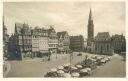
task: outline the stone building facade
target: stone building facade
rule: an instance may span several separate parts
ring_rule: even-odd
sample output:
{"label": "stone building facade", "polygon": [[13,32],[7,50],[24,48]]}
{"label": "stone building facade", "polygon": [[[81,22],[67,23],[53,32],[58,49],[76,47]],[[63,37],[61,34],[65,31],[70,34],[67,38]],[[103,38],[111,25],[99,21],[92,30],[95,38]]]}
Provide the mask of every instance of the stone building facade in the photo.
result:
{"label": "stone building facade", "polygon": [[49,49],[48,40],[48,31],[46,29],[42,28],[35,27],[32,31],[32,51],[33,55],[32,53],[33,57],[42,57],[47,54],[48,54]]}
{"label": "stone building facade", "polygon": [[3,53],[4,59],[7,58],[8,58],[8,47],[9,39],[9,35],[7,33],[7,29],[4,23],[4,17],[3,19]]}
{"label": "stone building facade", "polygon": [[13,59],[17,59],[17,57],[18,59],[17,54],[15,54],[16,48],[16,44],[15,40],[16,42],[15,37],[13,33],[9,38],[8,49],[9,58],[10,60]]}
{"label": "stone building facade", "polygon": [[111,42],[112,44],[111,39],[111,38],[108,32],[101,32],[99,33],[98,33],[94,40],[93,44],[92,45],[93,49],[92,50],[93,53],[98,54],[111,55],[113,55],[113,48]]}
{"label": "stone building facade", "polygon": [[14,32],[15,40],[15,49],[16,47],[15,54],[17,54],[18,55],[20,59],[31,58],[32,58],[32,39],[31,35],[32,37],[31,32],[31,27],[29,27],[29,25],[24,23],[24,24],[19,23],[15,23],[15,34]]}
{"label": "stone building facade", "polygon": [[36,57],[39,51],[39,39],[40,35],[39,32],[39,28],[37,27],[33,29],[32,32],[32,49],[33,57]]}
{"label": "stone building facade", "polygon": [[45,56],[43,55],[48,56],[49,51],[50,52],[53,53],[57,53],[58,47],[58,39],[57,34],[53,27],[51,27],[48,29],[47,29],[36,27],[33,29],[27,24],[23,23],[25,24],[19,23],[15,23],[15,31],[13,35],[11,36],[9,41],[11,42],[9,42],[10,54],[11,56],[17,59],[21,59],[21,60],[37,57],[41,57]]}
{"label": "stone building facade", "polygon": [[114,52],[117,53],[126,52],[126,41],[125,36],[116,34],[117,35],[114,35],[111,37],[112,41],[112,45],[114,49]]}
{"label": "stone building facade", "polygon": [[70,36],[70,48],[71,50],[79,52],[79,51],[83,51],[84,47],[84,39],[82,35],[78,35],[80,36]]}
{"label": "stone building facade", "polygon": [[57,53],[58,47],[58,38],[57,34],[55,30],[51,25],[50,28],[46,31],[48,31],[48,37],[49,37],[48,41],[49,47],[49,51],[52,53]]}
{"label": "stone building facade", "polygon": [[69,36],[67,31],[61,31],[63,32],[59,32],[57,33],[58,39],[58,52],[63,53],[68,53],[70,49],[69,50],[70,42],[70,36]]}

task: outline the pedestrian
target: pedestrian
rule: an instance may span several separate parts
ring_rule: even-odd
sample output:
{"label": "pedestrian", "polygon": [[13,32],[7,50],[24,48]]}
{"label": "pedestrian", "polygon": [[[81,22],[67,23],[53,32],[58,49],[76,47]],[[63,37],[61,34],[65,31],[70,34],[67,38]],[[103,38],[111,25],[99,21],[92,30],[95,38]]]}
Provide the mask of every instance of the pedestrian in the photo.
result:
{"label": "pedestrian", "polygon": [[51,58],[51,51],[49,51],[48,58],[49,56],[48,61],[52,60],[51,59],[50,56]]}

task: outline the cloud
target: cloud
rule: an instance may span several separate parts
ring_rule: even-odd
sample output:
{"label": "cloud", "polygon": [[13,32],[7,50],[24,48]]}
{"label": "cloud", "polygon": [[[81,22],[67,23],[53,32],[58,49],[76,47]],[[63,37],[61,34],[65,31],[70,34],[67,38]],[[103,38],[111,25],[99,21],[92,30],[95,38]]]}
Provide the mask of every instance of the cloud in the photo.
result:
{"label": "cloud", "polygon": [[98,32],[102,32],[107,31],[111,33],[109,34],[119,34],[124,33],[125,35],[125,3],[123,2],[18,2],[20,3],[12,2],[5,2],[4,4],[4,8],[5,24],[7,25],[9,34],[14,32],[14,23],[17,22],[25,22],[29,24],[29,25],[33,27],[37,26],[46,27],[47,29],[47,25],[54,25],[56,31],[62,31],[66,30],[71,35],[76,35],[81,34],[87,37],[87,29],[88,19],[90,7],[92,8],[92,13],[94,22],[94,26],[95,36]]}

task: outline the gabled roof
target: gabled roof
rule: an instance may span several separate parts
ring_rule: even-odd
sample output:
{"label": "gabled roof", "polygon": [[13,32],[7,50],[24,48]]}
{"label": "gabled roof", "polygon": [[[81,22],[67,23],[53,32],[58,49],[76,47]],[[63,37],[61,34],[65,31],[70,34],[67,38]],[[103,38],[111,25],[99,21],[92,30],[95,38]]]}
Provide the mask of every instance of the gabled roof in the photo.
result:
{"label": "gabled roof", "polygon": [[67,32],[68,31],[63,31],[61,32],[57,32],[57,35],[60,39],[61,35],[63,39],[64,37]]}
{"label": "gabled roof", "polygon": [[15,26],[19,27],[23,27],[23,24],[21,23],[15,22]]}
{"label": "gabled roof", "polygon": [[23,23],[25,24],[19,23],[16,22],[15,25],[15,33],[18,34],[26,34],[30,35],[31,33],[31,27],[28,26],[30,25]]}
{"label": "gabled roof", "polygon": [[119,39],[117,40],[121,39],[125,39],[125,35],[124,37],[122,33],[122,35],[116,34],[114,35],[110,38],[115,39]]}
{"label": "gabled roof", "polygon": [[38,35],[43,33],[47,33],[48,31],[42,27],[43,28],[36,27],[35,28],[31,30],[32,34],[34,35]]}
{"label": "gabled roof", "polygon": [[21,34],[21,30],[23,26],[23,24],[19,23],[16,22],[15,25],[15,33],[17,34]]}
{"label": "gabled roof", "polygon": [[49,29],[47,29],[48,34],[50,35],[52,33],[56,33],[55,29],[54,29],[51,25]]}
{"label": "gabled roof", "polygon": [[109,32],[99,32],[95,38],[95,40],[102,41],[107,40],[112,38],[110,37]]}

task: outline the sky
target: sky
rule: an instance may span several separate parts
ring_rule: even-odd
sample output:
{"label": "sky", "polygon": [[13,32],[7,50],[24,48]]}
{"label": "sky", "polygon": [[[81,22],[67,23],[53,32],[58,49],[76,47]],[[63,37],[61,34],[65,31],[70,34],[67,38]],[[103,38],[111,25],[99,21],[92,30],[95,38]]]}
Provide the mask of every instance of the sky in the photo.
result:
{"label": "sky", "polygon": [[122,34],[122,32],[125,36],[125,3],[123,2],[85,2],[87,1],[81,2],[68,2],[64,1],[66,2],[5,2],[3,6],[4,14],[4,22],[7,27],[8,31],[9,36],[10,35],[13,33],[14,33],[15,22],[23,23],[27,23],[28,24],[33,28],[37,26],[47,28],[49,28],[49,25],[53,25],[54,29],[55,27],[56,32],[63,31],[68,31],[69,35],[83,35],[86,39],[87,37],[87,27],[90,9],[91,7],[93,19],[94,25],[94,35],[96,36],[98,32],[108,32],[111,34],[109,35],[118,34]]}

